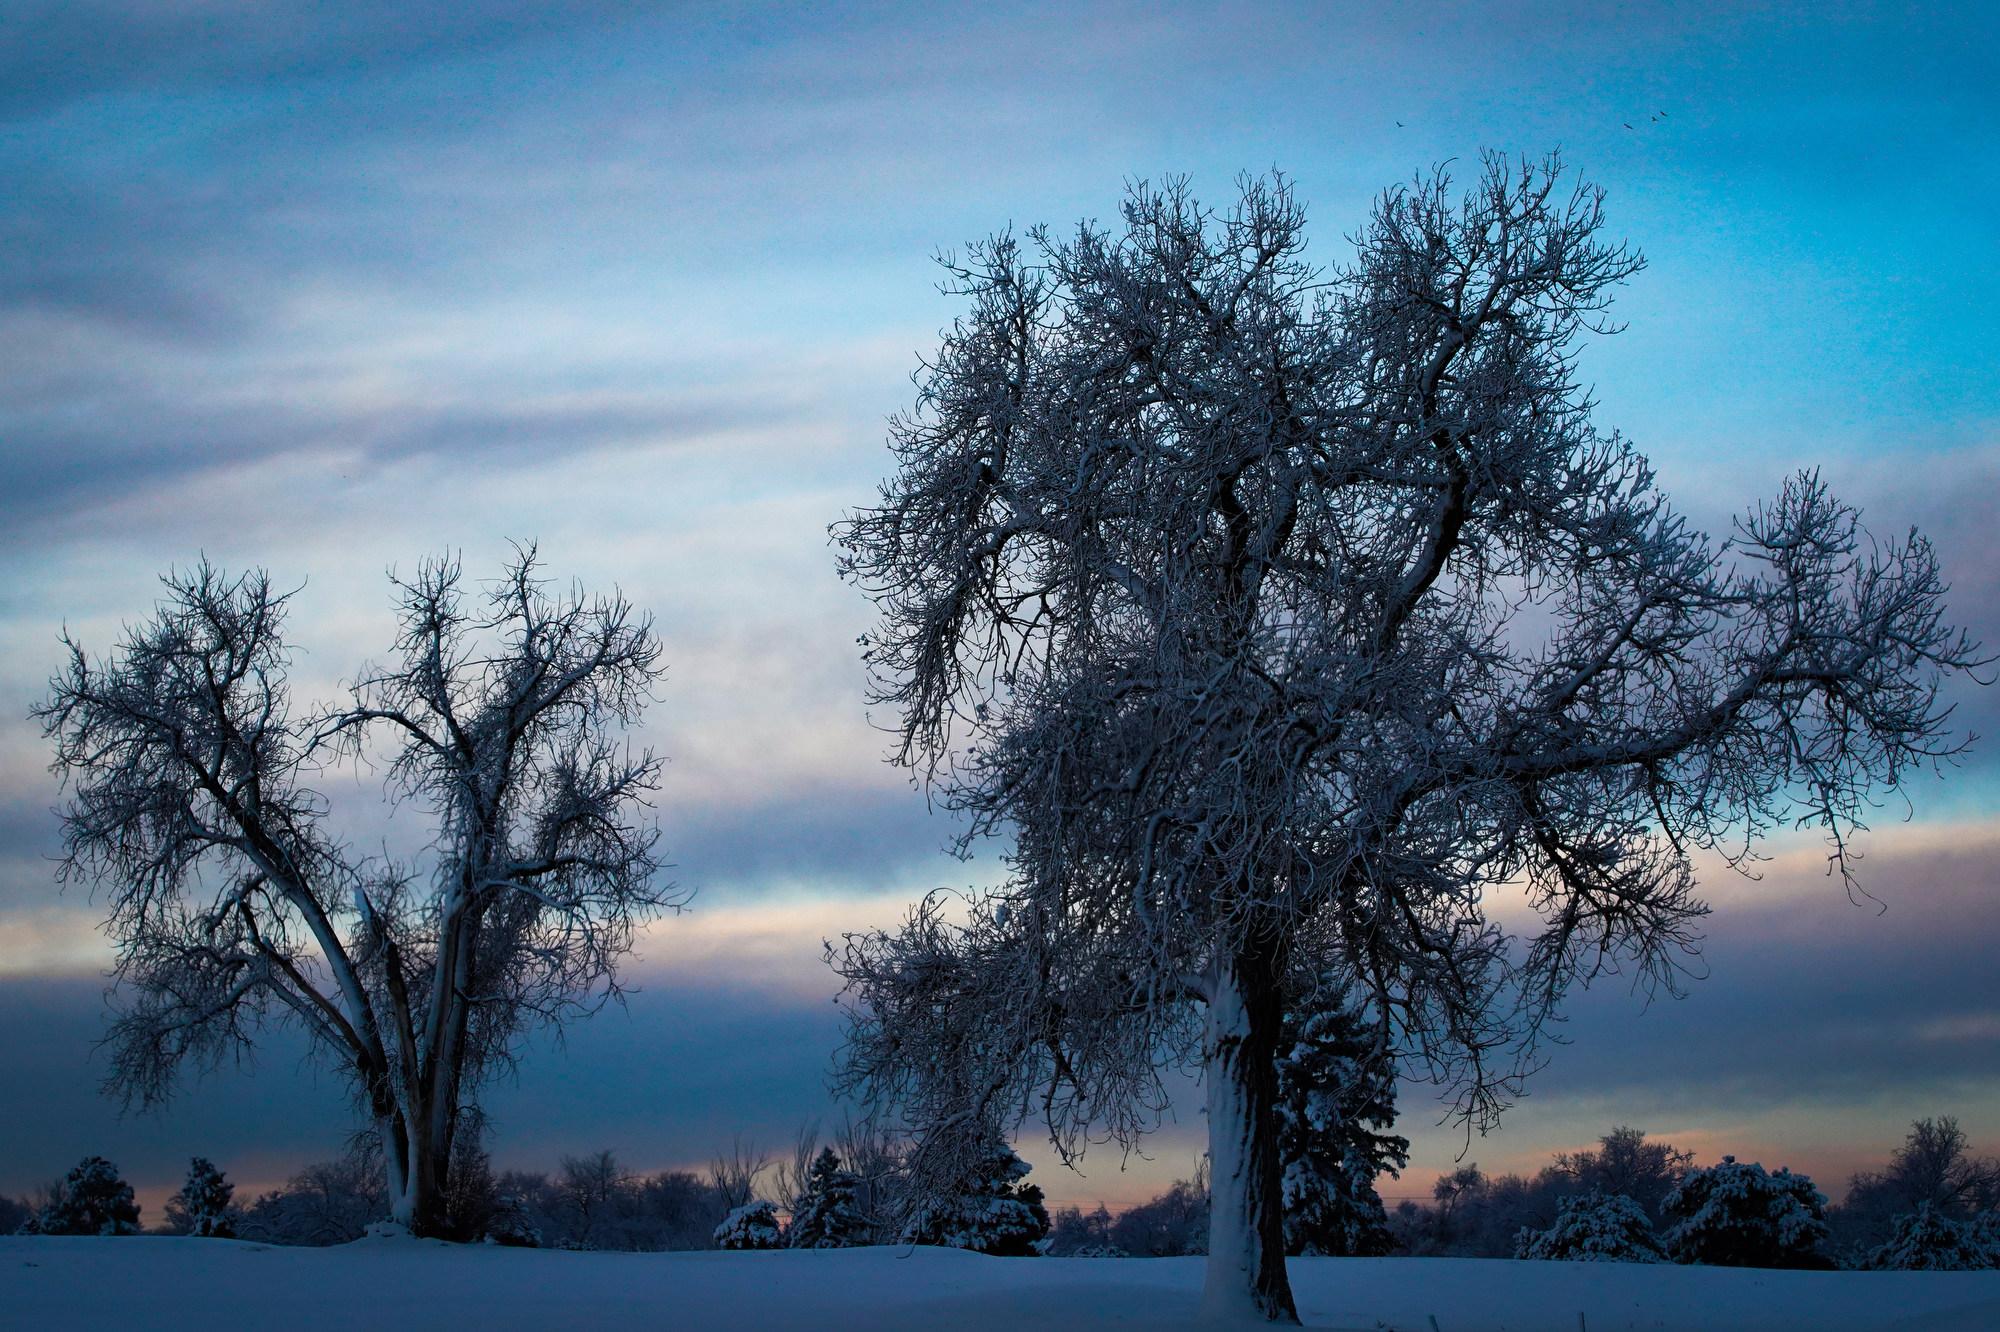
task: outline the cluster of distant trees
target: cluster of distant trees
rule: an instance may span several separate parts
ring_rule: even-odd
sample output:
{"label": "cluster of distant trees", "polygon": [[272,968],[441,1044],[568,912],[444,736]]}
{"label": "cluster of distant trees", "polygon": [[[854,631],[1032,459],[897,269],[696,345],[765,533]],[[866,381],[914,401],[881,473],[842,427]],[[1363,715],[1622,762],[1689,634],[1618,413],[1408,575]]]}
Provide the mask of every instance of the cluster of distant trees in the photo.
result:
{"label": "cluster of distant trees", "polygon": [[1883,1169],[1854,1175],[1843,1203],[1831,1206],[1808,1176],[1725,1158],[1715,1166],[1697,1167],[1692,1155],[1626,1126],[1613,1129],[1594,1150],[1559,1155],[1536,1175],[1486,1176],[1472,1163],[1436,1180],[1430,1206],[1406,1200],[1390,1215],[1398,1252],[1420,1255],[1685,1262],[1721,1265],[1823,1268],[2000,1268],[2000,1159],[1974,1156],[1956,1118],[1919,1119]]}
{"label": "cluster of distant trees", "polygon": [[[1904,1270],[1971,1270],[2000,1268],[2000,1159],[1974,1156],[1955,1117],[1919,1119],[1884,1168],[1852,1175],[1845,1201],[1831,1205],[1808,1176],[1725,1158],[1713,1167],[1695,1166],[1693,1155],[1623,1125],[1602,1136],[1596,1149],[1560,1154],[1537,1174],[1488,1176],[1471,1163],[1436,1180],[1429,1206],[1407,1199],[1390,1212],[1382,1240],[1367,1251],[1401,1255],[1684,1263],[1730,1266]],[[1121,1213],[1067,1207],[1056,1211],[1046,1252],[1058,1256],[1181,1256],[1207,1253],[1209,1201],[1205,1166],[1151,1200]]]}
{"label": "cluster of distant trees", "polygon": [[[1918,1119],[1883,1169],[1853,1175],[1844,1202],[1830,1205],[1808,1176],[1725,1157],[1713,1167],[1632,1127],[1615,1127],[1593,1149],[1559,1154],[1537,1174],[1488,1176],[1471,1163],[1435,1180],[1429,1206],[1408,1200],[1385,1212],[1370,1179],[1354,1195],[1348,1253],[1642,1262],[1818,1269],[1975,1270],[2000,1268],[2000,1158],[1976,1156],[1955,1117]],[[900,1243],[944,1245],[999,1255],[1073,1257],[1173,1257],[1208,1253],[1210,1196],[1207,1162],[1151,1200],[1118,1214],[1070,1206],[1051,1214],[1012,1147],[994,1138],[982,1169],[946,1191],[927,1184],[911,1143],[850,1120],[828,1144],[813,1124],[801,1128],[788,1156],[777,1161],[738,1140],[705,1171],[628,1171],[610,1151],[563,1157],[556,1171],[493,1171],[482,1153],[460,1162],[448,1213],[463,1239],[518,1246],[627,1251],[824,1248]],[[380,1151],[364,1133],[336,1160],[308,1165],[280,1187],[241,1205],[222,1170],[194,1157],[182,1189],[166,1203],[163,1233],[312,1246],[349,1243],[390,1212]],[[0,1233],[115,1236],[141,1233],[139,1204],[113,1163],[94,1155],[27,1199],[0,1198]],[[1295,1222],[1288,1233],[1293,1251],[1327,1253]]]}

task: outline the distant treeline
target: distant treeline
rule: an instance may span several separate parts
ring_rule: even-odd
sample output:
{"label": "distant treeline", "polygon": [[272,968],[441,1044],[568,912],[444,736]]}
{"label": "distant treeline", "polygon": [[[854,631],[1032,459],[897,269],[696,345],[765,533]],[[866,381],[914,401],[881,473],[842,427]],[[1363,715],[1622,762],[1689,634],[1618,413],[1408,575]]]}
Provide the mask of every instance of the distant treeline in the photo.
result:
{"label": "distant treeline", "polygon": [[[1602,1136],[1596,1149],[1560,1154],[1535,1175],[1486,1175],[1473,1163],[1436,1178],[1428,1205],[1406,1199],[1388,1213],[1392,1252],[1408,1256],[1535,1257],[1807,1267],[2000,1268],[2000,1159],[1975,1155],[1955,1118],[1918,1119],[1882,1168],[1853,1175],[1843,1202],[1829,1205],[1808,1177],[1733,1160],[1698,1167],[1692,1154],[1622,1125]],[[809,1124],[779,1161],[738,1142],[703,1171],[632,1172],[609,1151],[563,1157],[554,1171],[492,1171],[482,1151],[467,1154],[449,1213],[467,1240],[570,1249],[653,1251],[715,1248],[725,1221],[747,1210],[797,1211],[814,1205],[815,1160],[832,1153],[843,1165],[844,1245],[900,1242],[898,1193],[907,1149],[876,1130],[850,1122],[826,1144]],[[157,1233],[214,1235],[295,1246],[352,1242],[388,1213],[383,1171],[370,1137],[361,1134],[340,1159],[306,1166],[281,1187],[238,1205],[222,1172],[198,1157]],[[1060,1208],[1037,1251],[1056,1257],[1165,1257],[1203,1254],[1207,1249],[1208,1186],[1204,1168],[1155,1197],[1114,1216],[1107,1208]],[[29,1198],[0,1198],[0,1233],[137,1234],[140,1210],[112,1163],[94,1156]]]}

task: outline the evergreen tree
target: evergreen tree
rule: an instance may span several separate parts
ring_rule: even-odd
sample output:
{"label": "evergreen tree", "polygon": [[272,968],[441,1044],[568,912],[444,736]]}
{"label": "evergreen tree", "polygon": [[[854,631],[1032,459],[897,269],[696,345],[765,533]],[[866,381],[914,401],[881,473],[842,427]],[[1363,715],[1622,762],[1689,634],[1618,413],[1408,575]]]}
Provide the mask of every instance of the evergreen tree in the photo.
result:
{"label": "evergreen tree", "polygon": [[1339,1256],[1382,1255],[1395,1246],[1374,1180],[1383,1170],[1394,1176],[1408,1161],[1408,1139],[1384,1132],[1395,1119],[1395,1076],[1393,1063],[1379,1054],[1378,1026],[1346,1006],[1344,991],[1335,990],[1332,1002],[1314,1012],[1289,1012],[1277,1062],[1278,1095],[1276,1107],[1288,1253]]}
{"label": "evergreen tree", "polygon": [[985,1151],[976,1156],[974,1166],[949,1193],[920,1200],[902,1232],[901,1242],[958,1248],[996,1256],[1029,1256],[1037,1253],[1036,1244],[1049,1234],[1050,1220],[1039,1186],[1020,1183],[1031,1169],[998,1134],[991,1135]]}
{"label": "evergreen tree", "polygon": [[789,1247],[813,1249],[850,1247],[866,1242],[870,1226],[854,1200],[861,1181],[854,1172],[842,1168],[840,1158],[829,1148],[823,1148],[810,1169],[805,1194],[797,1201],[787,1236]]}
{"label": "evergreen tree", "polygon": [[1870,1253],[1866,1266],[1879,1270],[1939,1271],[1987,1270],[2000,1265],[2000,1256],[1990,1250],[1975,1224],[1961,1223],[1926,1200],[1913,1212],[1897,1217],[1890,1240]]}
{"label": "evergreen tree", "polygon": [[1690,1170],[1664,1202],[1668,1215],[1677,1219],[1665,1237],[1670,1255],[1678,1262],[1730,1266],[1784,1268],[1827,1268],[1833,1265],[1823,1251],[1829,1235],[1825,1217],[1826,1200],[1808,1177],[1783,1169],[1768,1174],[1759,1163],[1740,1163],[1727,1155],[1717,1166]]}
{"label": "evergreen tree", "polygon": [[139,1233],[139,1210],[132,1187],[121,1178],[114,1164],[99,1156],[89,1156],[72,1169],[56,1187],[53,1196],[36,1219],[37,1232],[46,1235],[130,1235]]}
{"label": "evergreen tree", "polygon": [[1658,1263],[1666,1256],[1643,1207],[1626,1195],[1603,1193],[1594,1189],[1585,1194],[1562,1199],[1554,1226],[1539,1232],[1524,1227],[1519,1234],[1515,1257],[1524,1259]]}
{"label": "evergreen tree", "polygon": [[169,1229],[178,1234],[198,1237],[235,1238],[238,1212],[232,1201],[234,1188],[222,1171],[205,1158],[193,1157],[182,1189],[166,1203],[165,1214]]}
{"label": "evergreen tree", "polygon": [[784,1240],[774,1204],[767,1201],[754,1200],[731,1210],[713,1232],[715,1247],[726,1250],[771,1250],[784,1247]]}

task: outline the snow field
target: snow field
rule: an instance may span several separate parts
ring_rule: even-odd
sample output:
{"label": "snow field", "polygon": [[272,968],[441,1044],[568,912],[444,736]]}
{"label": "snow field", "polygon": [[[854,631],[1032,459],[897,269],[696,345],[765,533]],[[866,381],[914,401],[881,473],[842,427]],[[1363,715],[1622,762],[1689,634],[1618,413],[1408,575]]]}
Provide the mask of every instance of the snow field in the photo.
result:
{"label": "snow field", "polygon": [[[759,1253],[583,1253],[462,1246],[408,1239],[370,1240],[323,1250],[206,1239],[0,1237],[0,1330],[145,1332],[354,1332],[541,1332],[545,1329],[657,1329],[667,1332],[1021,1332],[1193,1328],[1204,1271],[1202,1259],[997,1259],[953,1250],[901,1247]],[[1302,1317],[1309,1327],[1409,1331],[1484,1332],[1990,1332],[2000,1328],[2000,1273],[1795,1272],[1623,1264],[1388,1258],[1291,1260],[1290,1270]]]}

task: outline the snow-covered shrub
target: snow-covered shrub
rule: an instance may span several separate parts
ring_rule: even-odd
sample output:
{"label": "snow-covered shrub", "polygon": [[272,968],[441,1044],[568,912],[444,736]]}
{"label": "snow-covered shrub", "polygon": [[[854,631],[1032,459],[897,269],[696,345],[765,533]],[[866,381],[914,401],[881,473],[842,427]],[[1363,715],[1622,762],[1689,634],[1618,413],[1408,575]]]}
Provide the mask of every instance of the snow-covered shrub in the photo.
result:
{"label": "snow-covered shrub", "polygon": [[1596,1191],[1561,1200],[1555,1224],[1540,1232],[1525,1228],[1519,1233],[1515,1257],[1525,1259],[1655,1263],[1664,1260],[1665,1253],[1642,1206],[1627,1196]]}
{"label": "snow-covered shrub", "polygon": [[173,1233],[195,1237],[234,1238],[239,1213],[232,1201],[234,1188],[222,1171],[206,1158],[193,1157],[182,1189],[166,1203],[165,1214],[168,1227]]}
{"label": "snow-covered shrub", "polygon": [[1890,1240],[1869,1254],[1866,1266],[1880,1270],[1938,1271],[1986,1270],[2000,1265],[1975,1223],[1961,1223],[1924,1201],[1915,1211],[1896,1218]]}
{"label": "snow-covered shrub", "polygon": [[1727,1155],[1717,1166],[1690,1170],[1664,1202],[1666,1213],[1676,1221],[1664,1236],[1670,1256],[1677,1262],[1727,1266],[1783,1268],[1825,1268],[1833,1266],[1823,1250],[1829,1235],[1825,1212],[1826,1200],[1808,1177],[1783,1169],[1768,1174],[1759,1163],[1740,1163]]}
{"label": "snow-covered shrub", "polygon": [[482,1237],[484,1242],[505,1247],[539,1248],[543,1246],[543,1237],[539,1228],[534,1224],[527,1199],[520,1192],[496,1190],[495,1204]]}
{"label": "snow-covered shrub", "polygon": [[308,1164],[279,1189],[259,1195],[242,1213],[237,1229],[239,1239],[298,1246],[324,1246],[348,1243],[363,1236],[369,1223],[388,1212],[383,1172],[373,1136],[356,1140],[347,1154],[333,1161]]}
{"label": "snow-covered shrub", "polygon": [[727,1250],[771,1250],[784,1247],[784,1238],[775,1207],[771,1202],[754,1200],[731,1210],[712,1233],[716,1248]]}
{"label": "snow-covered shrub", "polygon": [[1377,1026],[1346,1006],[1344,994],[1336,990],[1321,1011],[1289,1015],[1277,1062],[1278,1098],[1276,1107],[1288,1254],[1370,1257],[1389,1253],[1395,1245],[1374,1179],[1385,1170],[1393,1177],[1408,1161],[1408,1139],[1384,1132],[1395,1119],[1395,1070],[1391,1061],[1378,1057]]}
{"label": "snow-covered shrub", "polygon": [[824,1148],[815,1160],[808,1177],[806,1192],[797,1202],[787,1236],[790,1248],[841,1248],[865,1243],[872,1227],[854,1200],[861,1181],[855,1173],[842,1168],[839,1157],[829,1148]]}
{"label": "snow-covered shrub", "polygon": [[1039,1186],[1020,1183],[1031,1169],[1004,1140],[992,1135],[963,1178],[946,1194],[917,1201],[900,1237],[903,1243],[952,1247],[997,1256],[1031,1256],[1040,1252],[1036,1246],[1050,1233],[1050,1220]]}
{"label": "snow-covered shrub", "polygon": [[120,1178],[116,1167],[103,1157],[93,1156],[84,1159],[65,1176],[36,1220],[36,1230],[44,1235],[129,1235],[139,1233],[139,1210],[132,1187]]}

